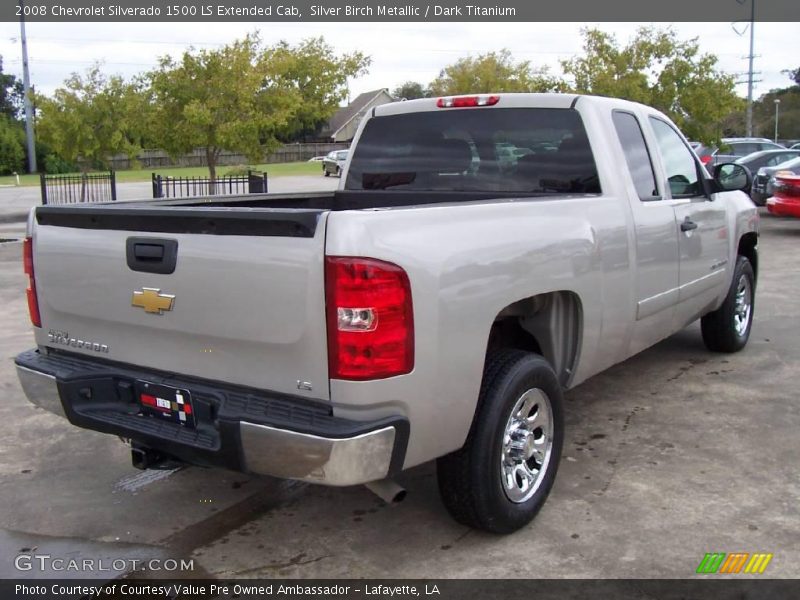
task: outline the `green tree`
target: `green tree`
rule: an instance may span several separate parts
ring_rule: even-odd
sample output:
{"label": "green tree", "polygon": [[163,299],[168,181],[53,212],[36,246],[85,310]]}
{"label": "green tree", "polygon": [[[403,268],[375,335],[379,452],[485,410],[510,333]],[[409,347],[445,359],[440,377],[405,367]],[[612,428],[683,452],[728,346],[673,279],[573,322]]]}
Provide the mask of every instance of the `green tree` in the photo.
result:
{"label": "green tree", "polygon": [[289,124],[302,100],[298,91],[281,77],[285,57],[278,54],[267,55],[261,50],[259,36],[249,35],[217,50],[188,49],[178,61],[167,55],[160,59],[158,68],[149,74],[151,111],[151,135],[165,151],[174,156],[204,147],[213,191],[218,159],[222,150],[241,152],[253,161],[260,160],[264,154],[280,145],[277,137]]}
{"label": "green tree", "polygon": [[119,76],[108,77],[101,72],[99,64],[95,64],[82,75],[73,73],[51,97],[40,95],[36,98],[37,109],[41,113],[37,123],[37,136],[60,157],[70,163],[79,163],[82,168],[107,167],[109,158],[115,154],[124,153],[133,159],[141,149],[140,145],[143,101],[140,87],[137,83],[127,82]]}
{"label": "green tree", "polygon": [[533,68],[529,61],[514,62],[509,50],[505,49],[496,52],[492,52],[474,57],[461,58],[442,69],[439,75],[429,86],[432,95],[446,95],[488,92],[540,92],[559,91],[562,85],[557,78],[550,76],[546,68]]}
{"label": "green tree", "polygon": [[800,66],[796,69],[792,70],[786,70],[780,71],[788,76],[795,84],[800,85]]}
{"label": "green tree", "polygon": [[14,75],[3,72],[3,58],[0,54],[0,114],[5,116],[16,121],[21,109],[23,96],[23,85]]}
{"label": "green tree", "polygon": [[22,85],[14,75],[3,73],[3,67],[2,56],[0,56],[0,174],[7,174],[23,170],[25,158],[25,145],[23,123],[18,120],[22,97]]}
{"label": "green tree", "polygon": [[359,52],[337,56],[332,47],[321,37],[307,39],[295,46],[282,42],[266,50],[263,57],[272,70],[267,76],[267,83],[280,89],[294,89],[298,100],[294,110],[294,116],[278,134],[284,141],[293,140],[317,133],[339,108],[339,104],[347,98],[349,79],[365,74],[372,59]]}
{"label": "green tree", "polygon": [[633,39],[625,45],[620,45],[614,36],[596,29],[586,29],[582,31],[584,38],[583,55],[561,62],[566,75],[572,78],[572,89],[579,93],[618,97],[652,106],[669,115],[688,137],[708,143],[716,142],[721,137],[725,116],[743,109],[743,101],[735,94],[733,77],[717,70],[717,57],[710,54],[701,54],[696,39],[681,42],[672,30],[659,30],[649,27],[639,28]]}
{"label": "green tree", "polygon": [[418,82],[412,81],[407,81],[392,91],[392,96],[397,99],[403,99],[410,100],[430,97],[431,93],[430,90]]}
{"label": "green tree", "polygon": [[755,135],[772,139],[775,134],[776,100],[780,101],[778,106],[779,114],[778,139],[800,139],[800,87],[792,86],[786,88],[771,90],[753,103],[753,131]]}
{"label": "green tree", "polygon": [[15,172],[21,172],[24,168],[25,156],[24,139],[24,132],[19,123],[11,121],[6,115],[0,115],[0,174],[9,174]]}

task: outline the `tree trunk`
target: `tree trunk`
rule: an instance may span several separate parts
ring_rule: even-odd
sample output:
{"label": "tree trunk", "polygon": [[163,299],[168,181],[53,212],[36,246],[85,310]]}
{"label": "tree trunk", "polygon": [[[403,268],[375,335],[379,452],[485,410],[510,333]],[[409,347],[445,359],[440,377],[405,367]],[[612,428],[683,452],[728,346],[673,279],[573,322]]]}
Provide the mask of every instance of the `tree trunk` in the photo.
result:
{"label": "tree trunk", "polygon": [[214,195],[216,192],[216,168],[217,154],[214,148],[208,147],[206,149],[206,155],[209,172],[209,195]]}

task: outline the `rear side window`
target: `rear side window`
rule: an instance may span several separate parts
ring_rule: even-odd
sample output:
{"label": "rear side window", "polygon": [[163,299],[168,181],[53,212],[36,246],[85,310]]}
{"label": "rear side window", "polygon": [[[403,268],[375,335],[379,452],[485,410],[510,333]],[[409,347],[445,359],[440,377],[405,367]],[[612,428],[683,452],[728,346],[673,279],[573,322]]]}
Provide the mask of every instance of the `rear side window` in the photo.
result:
{"label": "rear side window", "polygon": [[666,174],[670,188],[673,197],[689,197],[702,195],[704,191],[699,178],[697,164],[693,153],[684,143],[678,134],[672,127],[662,120],[650,117],[651,122],[662,157]]}
{"label": "rear side window", "polygon": [[762,144],[752,143],[731,143],[730,148],[729,154],[736,156],[743,157],[766,148],[765,145],[762,149]]}
{"label": "rear side window", "polygon": [[658,192],[656,184],[656,180],[647,146],[639,122],[633,114],[620,111],[613,111],[612,117],[616,131],[623,149],[628,169],[632,177],[639,199],[644,201],[658,199]]}
{"label": "rear side window", "polygon": [[420,112],[371,118],[367,123],[355,147],[345,186],[346,190],[368,190],[513,192],[537,194],[596,194],[601,192],[596,166],[580,114],[572,109],[518,108],[501,109],[470,108]]}

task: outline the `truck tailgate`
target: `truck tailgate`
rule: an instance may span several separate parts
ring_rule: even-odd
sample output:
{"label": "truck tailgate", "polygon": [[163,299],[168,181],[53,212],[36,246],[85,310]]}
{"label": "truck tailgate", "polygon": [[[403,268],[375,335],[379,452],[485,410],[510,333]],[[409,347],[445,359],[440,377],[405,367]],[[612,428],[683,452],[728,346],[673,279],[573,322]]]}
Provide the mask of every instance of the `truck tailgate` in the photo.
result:
{"label": "truck tailgate", "polygon": [[[37,344],[91,356],[166,371],[325,400],[329,397],[324,292],[324,241],[326,213],[320,210],[218,209],[190,208],[96,208],[38,208],[34,233],[34,265],[43,328],[36,330]],[[173,273],[142,272],[131,266],[129,238],[146,238],[178,245]],[[143,253],[143,262],[158,260]]]}

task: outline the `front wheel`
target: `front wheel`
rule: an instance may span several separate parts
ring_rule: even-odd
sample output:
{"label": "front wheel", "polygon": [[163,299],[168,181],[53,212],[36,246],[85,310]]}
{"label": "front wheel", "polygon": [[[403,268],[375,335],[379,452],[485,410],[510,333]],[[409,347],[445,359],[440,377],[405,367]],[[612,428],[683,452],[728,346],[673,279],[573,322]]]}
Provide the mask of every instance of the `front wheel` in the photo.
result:
{"label": "front wheel", "polygon": [[440,491],[444,504],[453,517],[462,524],[495,533],[510,533],[529,523],[544,504],[555,479],[563,443],[562,391],[554,371],[543,357],[517,350],[503,350],[489,354],[487,361],[477,411],[464,448],[437,460],[437,473]]}
{"label": "front wheel", "polygon": [[755,288],[755,278],[751,263],[745,256],[738,256],[730,289],[722,305],[716,310],[701,318],[701,329],[704,342],[708,349],[713,351],[730,353],[739,351],[747,344],[752,326],[753,319]]}

